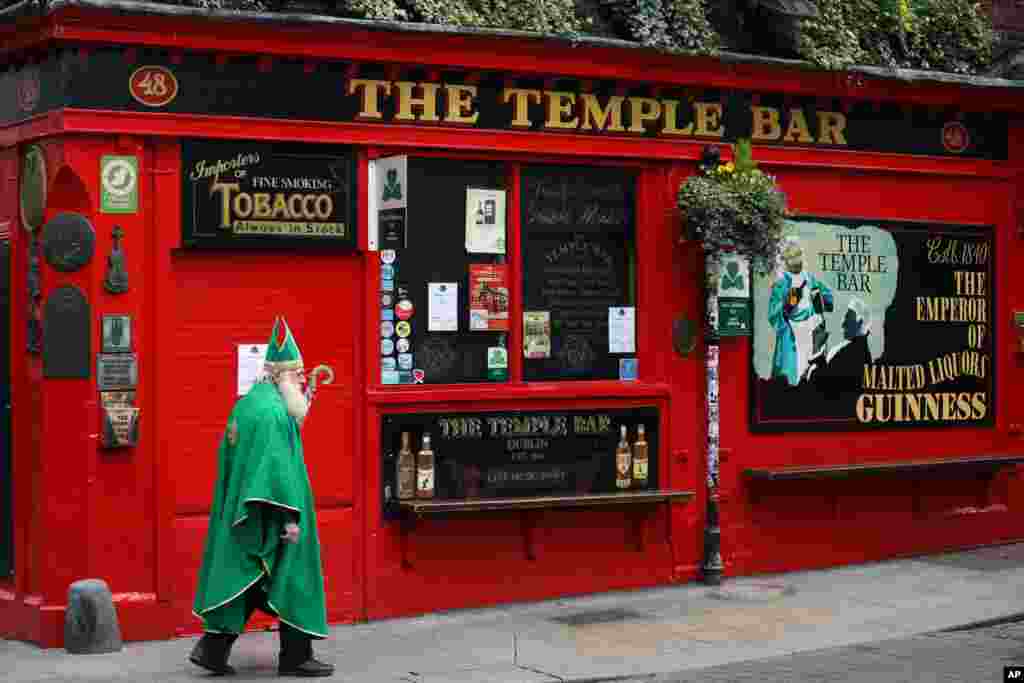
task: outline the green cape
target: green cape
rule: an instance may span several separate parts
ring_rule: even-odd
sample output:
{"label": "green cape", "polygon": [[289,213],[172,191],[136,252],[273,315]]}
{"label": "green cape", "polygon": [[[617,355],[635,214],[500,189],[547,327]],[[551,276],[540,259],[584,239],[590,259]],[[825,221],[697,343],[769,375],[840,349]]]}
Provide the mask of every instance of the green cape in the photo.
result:
{"label": "green cape", "polygon": [[[323,580],[314,501],[304,460],[301,438],[297,423],[289,414],[274,384],[258,383],[238,402],[232,412],[218,452],[219,467],[205,550],[193,610],[198,617],[234,600],[265,577],[268,604],[284,622],[314,637],[326,638],[327,631]],[[301,529],[299,542],[291,545],[278,538],[289,515],[296,517]]]}

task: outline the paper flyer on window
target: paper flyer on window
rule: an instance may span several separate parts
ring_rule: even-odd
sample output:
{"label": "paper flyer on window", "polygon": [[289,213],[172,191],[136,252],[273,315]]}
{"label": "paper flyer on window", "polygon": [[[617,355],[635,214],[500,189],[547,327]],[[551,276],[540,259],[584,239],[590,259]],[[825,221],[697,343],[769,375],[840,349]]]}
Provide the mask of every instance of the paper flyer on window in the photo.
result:
{"label": "paper flyer on window", "polygon": [[458,287],[457,283],[451,282],[446,283],[430,282],[428,286],[428,331],[458,331],[458,326]]}
{"label": "paper flyer on window", "polygon": [[551,354],[551,327],[549,310],[539,312],[523,312],[524,336],[524,356],[529,359],[540,359],[549,358]]}
{"label": "paper flyer on window", "polygon": [[505,254],[505,190],[467,188],[466,201],[466,239],[465,246],[468,253]]}
{"label": "paper flyer on window", "polygon": [[470,330],[483,331],[509,331],[509,307],[508,266],[504,264],[469,264]]}
{"label": "paper flyer on window", "polygon": [[264,371],[264,363],[268,346],[267,344],[239,344],[237,348],[238,363],[237,390],[238,396],[244,396],[262,375]]}
{"label": "paper flyer on window", "polygon": [[609,332],[609,353],[635,353],[635,307],[613,307],[608,310]]}

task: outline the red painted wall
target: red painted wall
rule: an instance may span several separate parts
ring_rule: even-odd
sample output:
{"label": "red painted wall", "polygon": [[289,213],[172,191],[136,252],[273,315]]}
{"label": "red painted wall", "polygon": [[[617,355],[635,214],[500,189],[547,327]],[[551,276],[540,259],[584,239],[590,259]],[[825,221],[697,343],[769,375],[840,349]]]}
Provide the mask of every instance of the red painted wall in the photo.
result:
{"label": "red painted wall", "polygon": [[[190,610],[216,470],[215,449],[234,398],[237,344],[265,341],[274,315],[286,315],[309,364],[325,362],[336,368],[337,381],[320,392],[305,431],[307,459],[318,501],[330,621],[339,622],[697,579],[701,562],[704,500],[703,359],[699,350],[685,358],[672,350],[671,322],[678,316],[700,321],[701,258],[694,244],[676,244],[680,220],[670,198],[692,163],[642,165],[638,210],[640,383],[608,382],[478,387],[376,388],[376,254],[202,252],[180,249],[179,153],[175,139],[80,138],[64,141],[65,175],[56,174],[51,212],[76,208],[89,216],[97,230],[97,255],[89,267],[70,276],[44,270],[45,290],[73,281],[88,293],[97,327],[103,313],[131,313],[140,365],[139,403],[143,408],[141,443],[129,452],[98,450],[95,381],[44,380],[37,424],[42,425],[41,468],[24,478],[25,450],[19,451],[18,504],[21,539],[17,600],[36,601],[38,625],[22,631],[25,637],[59,644],[64,591],[73,579],[101,575],[115,592],[127,638],[161,637],[200,629]],[[831,463],[948,456],[1014,448],[1007,424],[1021,420],[1006,388],[1020,370],[1008,322],[1000,329],[998,427],[994,430],[918,430],[896,433],[751,435],[747,426],[748,339],[723,340],[722,486],[723,552],[728,575],[828,565],[1017,538],[1022,530],[1017,479],[999,481],[991,500],[974,481],[929,485],[922,500],[924,517],[916,516],[906,480],[778,485],[755,496],[740,474],[744,466]],[[658,404],[665,434],[660,475],[668,488],[697,491],[694,501],[659,510],[645,529],[645,551],[635,551],[631,511],[542,511],[535,516],[534,560],[527,560],[519,517],[511,513],[423,523],[409,540],[404,569],[398,526],[379,519],[379,420],[382,412],[590,407]],[[1005,274],[1019,248],[1010,226],[1014,188],[1008,176],[992,168],[975,174],[943,162],[920,162],[920,172],[831,168],[826,159],[803,154],[804,168],[777,152],[758,150],[764,167],[778,174],[795,210],[811,214],[998,224],[999,319],[1006,321],[1021,292]],[[111,217],[94,211],[99,156],[112,150],[139,155],[143,179],[139,215]],[[100,287],[114,223],[121,224],[132,291],[119,298]],[[76,420],[68,429],[48,430],[57,414]],[[19,412],[18,448],[28,439]],[[60,562],[60,572],[35,570]],[[86,549],[67,560],[67,547]]]}
{"label": "red painted wall", "polygon": [[[127,639],[158,638],[200,629],[189,612],[205,533],[220,434],[235,397],[236,345],[266,341],[275,314],[287,317],[308,364],[329,363],[336,370],[336,383],[321,389],[304,432],[307,461],[318,503],[330,622],[342,622],[509,601],[694,580],[700,571],[704,514],[704,359],[700,349],[683,358],[672,350],[672,320],[702,318],[702,261],[696,244],[678,242],[680,216],[673,203],[679,183],[693,168],[703,144],[618,138],[583,145],[579,137],[287,121],[227,122],[213,117],[67,112],[0,132],[0,145],[59,129],[69,134],[46,140],[52,178],[48,219],[60,210],[81,210],[97,230],[96,255],[84,270],[64,275],[43,267],[44,294],[70,282],[84,290],[92,308],[94,353],[102,314],[130,314],[139,362],[140,445],[125,451],[100,451],[96,380],[43,380],[39,358],[24,353],[24,233],[14,237],[12,362],[14,370],[16,577],[0,584],[0,634],[60,645],[67,584],[94,575],[111,584]],[[638,333],[641,381],[417,388],[377,386],[377,254],[206,252],[180,249],[180,137],[195,135],[359,144],[360,207],[366,207],[366,158],[391,152],[467,154],[499,159],[618,163],[638,168]],[[790,149],[755,149],[762,167],[778,175],[795,211],[818,215],[996,224],[998,420],[995,428],[755,435],[747,428],[750,340],[728,339],[722,342],[722,543],[727,576],[827,565],[1024,538],[1023,489],[1012,468],[989,490],[972,479],[920,486],[910,477],[784,484],[756,491],[740,478],[743,468],[759,465],[833,464],[1020,451],[1024,406],[1012,394],[1024,368],[1009,321],[1012,309],[1024,307],[1024,286],[1012,274],[1020,256],[1016,172],[1024,156],[1024,131],[1015,123],[1009,163]],[[668,488],[697,491],[694,501],[658,510],[645,532],[645,552],[633,550],[632,511],[551,510],[535,514],[534,560],[527,560],[519,517],[511,513],[423,523],[408,541],[409,568],[402,568],[400,530],[379,517],[379,427],[384,412],[622,406],[657,404],[662,414],[661,482]],[[618,51],[546,51],[528,42],[511,41],[524,55],[511,65],[486,40],[462,36],[440,45],[403,33],[384,57],[374,41],[306,40],[310,54],[412,62],[425,53],[438,62],[533,72],[552,64],[581,77],[687,79],[719,87],[850,94],[840,76],[693,60],[681,71],[674,59]],[[141,164],[140,212],[114,216],[97,212],[99,158],[106,153],[136,154]],[[222,36],[190,35],[193,46],[296,52],[291,32],[270,47],[260,32],[231,24]],[[114,224],[123,226],[131,292],[116,297],[103,291],[102,280]],[[868,81],[856,97],[942,103],[957,99],[947,87],[895,90],[890,82]],[[168,32],[144,18],[133,40],[157,43],[190,31]],[[1008,107],[1010,95],[999,91],[991,106]],[[509,197],[510,222],[518,220],[515,192]],[[360,210],[360,239],[365,247],[365,211]],[[519,253],[514,232],[509,253]]]}
{"label": "red painted wall", "polygon": [[1020,259],[1020,248],[1010,211],[1014,194],[1012,175],[994,167],[951,173],[941,161],[921,160],[918,172],[896,173],[885,171],[882,158],[875,173],[824,167],[804,169],[766,165],[769,171],[776,172],[795,212],[821,216],[860,217],[996,225],[996,423],[995,429],[964,428],[883,430],[855,433],[789,433],[777,435],[753,435],[748,430],[750,345],[748,340],[723,341],[721,359],[724,392],[734,389],[736,400],[722,410],[722,443],[732,451],[721,467],[724,554],[731,573],[786,570],[911,554],[1021,537],[1024,525],[1020,507],[1007,507],[1008,497],[1019,485],[1012,468],[997,482],[988,498],[985,483],[972,477],[923,483],[915,512],[915,480],[912,475],[832,481],[777,483],[755,489],[742,480],[742,469],[753,466],[838,464],[963,456],[975,454],[1021,451],[1020,434],[1009,434],[1008,424],[1020,421],[1020,405],[1011,387],[1021,379],[1008,301],[1021,297],[1021,282],[1010,275],[1011,264]]}
{"label": "red painted wall", "polygon": [[304,430],[306,460],[317,501],[329,620],[350,622],[359,616],[360,593],[357,582],[361,565],[358,540],[362,492],[356,485],[361,450],[357,440],[363,411],[361,373],[356,371],[356,348],[363,295],[363,263],[358,255],[340,253],[208,251],[180,251],[180,190],[177,182],[180,162],[177,146],[170,141],[160,144],[160,162],[168,181],[158,194],[156,213],[162,217],[154,236],[156,279],[153,295],[156,342],[156,385],[160,397],[154,435],[164,464],[163,482],[170,502],[163,521],[170,524],[168,579],[175,625],[181,631],[196,631],[202,624],[190,614],[216,472],[216,452],[226,419],[236,398],[237,344],[267,342],[275,315],[284,315],[296,336],[308,368],[326,362],[336,370],[336,383],[321,387]]}

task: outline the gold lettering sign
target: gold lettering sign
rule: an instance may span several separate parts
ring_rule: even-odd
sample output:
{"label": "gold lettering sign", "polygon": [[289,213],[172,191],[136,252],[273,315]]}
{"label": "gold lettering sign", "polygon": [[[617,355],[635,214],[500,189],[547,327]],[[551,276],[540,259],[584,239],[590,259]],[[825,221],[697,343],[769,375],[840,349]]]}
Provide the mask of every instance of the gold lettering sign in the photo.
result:
{"label": "gold lettering sign", "polygon": [[[509,128],[602,133],[629,133],[674,138],[724,139],[726,133],[723,103],[657,97],[609,95],[573,91],[506,87],[499,92],[496,104],[506,110]],[[480,124],[480,94],[477,86],[468,84],[397,81],[355,78],[347,81],[344,94],[358,99],[357,120],[471,126]],[[791,107],[784,111],[769,106],[749,105],[752,124],[750,135],[754,141],[846,146],[847,117],[841,112],[818,110],[813,113],[800,107]]]}

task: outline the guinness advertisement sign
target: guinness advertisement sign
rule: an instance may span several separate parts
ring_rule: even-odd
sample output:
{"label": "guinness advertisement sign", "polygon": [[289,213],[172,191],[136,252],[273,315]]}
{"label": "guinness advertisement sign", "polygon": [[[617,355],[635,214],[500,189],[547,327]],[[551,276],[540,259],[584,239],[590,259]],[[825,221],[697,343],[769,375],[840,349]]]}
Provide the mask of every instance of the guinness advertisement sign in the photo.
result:
{"label": "guinness advertisement sign", "polygon": [[256,247],[286,244],[341,247],[355,249],[355,225],[353,154],[348,147],[281,144],[240,141],[185,140],[182,149],[183,244],[187,247]]}
{"label": "guinness advertisement sign", "polygon": [[803,217],[787,221],[783,254],[776,272],[753,278],[754,317],[752,427],[757,431],[880,429],[949,426],[992,426],[995,422],[995,356],[994,229],[990,226],[957,225],[878,220]]}

